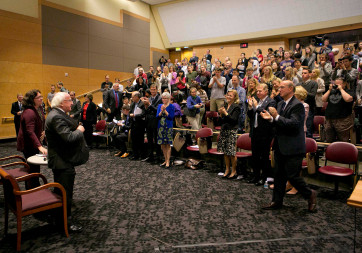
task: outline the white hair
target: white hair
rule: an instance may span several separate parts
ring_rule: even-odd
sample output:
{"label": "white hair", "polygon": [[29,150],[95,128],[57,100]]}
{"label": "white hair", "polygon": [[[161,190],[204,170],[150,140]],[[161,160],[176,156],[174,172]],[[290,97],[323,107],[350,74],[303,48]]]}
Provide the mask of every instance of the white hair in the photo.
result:
{"label": "white hair", "polygon": [[161,98],[167,97],[166,98],[170,99],[171,97],[170,93],[166,92],[163,92],[161,96]]}
{"label": "white hair", "polygon": [[135,91],[131,93],[133,94],[131,95],[139,97],[140,99],[141,95],[140,92],[136,91]]}
{"label": "white hair", "polygon": [[60,107],[60,104],[65,100],[66,96],[67,95],[69,94],[65,92],[59,92],[55,94],[51,102],[51,106],[52,108],[56,108]]}
{"label": "white hair", "polygon": [[112,88],[116,86],[115,85],[119,84],[118,85],[120,84],[118,83],[113,83]]}
{"label": "white hair", "polygon": [[144,71],[144,69],[143,68],[139,68],[139,72],[140,70]]}

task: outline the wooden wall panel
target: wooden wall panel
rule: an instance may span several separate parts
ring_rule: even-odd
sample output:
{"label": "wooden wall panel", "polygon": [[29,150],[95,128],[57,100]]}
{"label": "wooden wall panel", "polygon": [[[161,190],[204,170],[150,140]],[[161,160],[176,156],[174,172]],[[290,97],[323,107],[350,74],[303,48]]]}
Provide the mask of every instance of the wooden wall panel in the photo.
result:
{"label": "wooden wall panel", "polygon": [[[63,66],[47,65],[42,65],[43,67],[43,80],[44,84],[49,84],[47,85],[55,84],[59,81],[62,81],[65,87],[70,84],[74,84],[80,86],[88,86],[88,69],[84,68],[67,67]],[[65,77],[65,73],[68,73],[68,77]]]}
{"label": "wooden wall panel", "polygon": [[[39,89],[43,94],[44,90],[43,84],[39,83],[29,84],[30,83],[25,84],[20,82],[21,83],[0,83],[0,89],[3,94],[7,94],[6,96],[2,96],[2,100],[1,98],[0,103],[2,105],[10,105],[17,100],[17,94],[19,93],[23,94],[23,95],[30,90],[35,89]],[[8,116],[10,116],[10,108],[9,111]]]}
{"label": "wooden wall panel", "polygon": [[43,83],[42,78],[42,66],[41,64],[37,64],[18,62],[0,61],[0,83],[6,82],[11,83],[17,82],[26,83]]}
{"label": "wooden wall panel", "polygon": [[11,39],[21,41],[41,44],[42,43],[41,38],[41,25],[39,24],[28,22],[21,20],[16,19],[2,16],[0,16],[0,37],[3,38]]}
{"label": "wooden wall panel", "polygon": [[16,62],[35,63],[42,64],[42,46],[41,44],[26,42],[15,40],[10,39],[0,38],[0,61],[12,61]]}
{"label": "wooden wall panel", "polygon": [[175,59],[178,59],[179,63],[181,60],[181,51],[170,51],[169,58],[170,58],[172,63],[176,62],[175,61]]}

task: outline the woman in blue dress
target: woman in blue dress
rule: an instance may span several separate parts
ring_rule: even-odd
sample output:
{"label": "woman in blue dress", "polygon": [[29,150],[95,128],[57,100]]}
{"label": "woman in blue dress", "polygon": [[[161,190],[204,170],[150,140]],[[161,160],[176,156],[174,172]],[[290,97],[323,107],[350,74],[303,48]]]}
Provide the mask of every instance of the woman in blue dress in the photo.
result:
{"label": "woman in blue dress", "polygon": [[171,96],[168,92],[164,92],[161,96],[163,104],[159,104],[157,112],[158,123],[158,127],[157,144],[160,145],[163,152],[166,161],[159,166],[169,168],[170,166],[171,146],[170,146],[173,142],[173,123],[174,113],[175,109],[170,100]]}

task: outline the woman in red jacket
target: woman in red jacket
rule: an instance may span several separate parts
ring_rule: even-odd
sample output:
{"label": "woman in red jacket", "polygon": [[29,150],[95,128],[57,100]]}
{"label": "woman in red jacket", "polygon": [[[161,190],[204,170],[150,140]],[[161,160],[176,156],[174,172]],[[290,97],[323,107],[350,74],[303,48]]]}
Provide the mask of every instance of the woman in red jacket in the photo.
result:
{"label": "woman in red jacket", "polygon": [[[46,155],[47,151],[42,145],[45,136],[44,127],[45,118],[43,113],[43,109],[41,105],[43,102],[43,97],[39,90],[33,89],[35,90],[31,90],[25,94],[22,104],[24,108],[20,121],[20,127],[17,142],[17,150],[23,152],[25,158],[27,159],[32,156],[41,153]],[[40,173],[40,165],[35,165],[29,164],[30,168],[30,173]],[[31,178],[31,188],[34,188],[40,185],[39,182],[39,178]]]}

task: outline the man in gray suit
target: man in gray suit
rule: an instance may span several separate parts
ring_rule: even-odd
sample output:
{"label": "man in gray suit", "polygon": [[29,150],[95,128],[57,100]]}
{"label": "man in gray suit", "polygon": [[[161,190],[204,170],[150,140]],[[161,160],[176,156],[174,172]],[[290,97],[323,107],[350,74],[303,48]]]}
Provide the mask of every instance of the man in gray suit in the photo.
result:
{"label": "man in gray suit", "polygon": [[265,210],[271,210],[281,208],[283,204],[283,199],[287,180],[301,193],[302,197],[308,200],[308,209],[311,213],[316,211],[317,197],[316,191],[311,190],[300,175],[302,166],[302,162],[306,152],[305,137],[304,129],[305,111],[303,104],[294,96],[295,87],[292,81],[282,81],[279,87],[280,95],[284,100],[278,103],[277,108],[269,107],[269,113],[265,110],[259,114],[266,120],[268,120],[276,126],[276,135],[274,139],[273,147],[276,165],[274,179],[274,188],[272,202],[262,207]]}
{"label": "man in gray suit", "polygon": [[[59,92],[54,97],[51,104],[52,110],[49,114],[45,122],[45,130],[48,146],[48,167],[53,170],[54,182],[60,183],[64,188],[66,193],[68,222],[69,232],[80,232],[83,228],[71,222],[71,208],[74,183],[76,173],[74,167],[86,163],[89,157],[89,152],[86,146],[83,133],[84,131],[84,127],[78,124],[78,122],[66,114],[71,111],[71,108],[73,103],[69,94],[63,92]],[[61,191],[56,188],[54,193],[61,195]]]}
{"label": "man in gray suit", "polygon": [[73,105],[71,107],[71,111],[69,113],[70,117],[76,119],[78,121],[79,121],[82,109],[82,108],[81,104],[79,100],[75,98],[75,92],[73,91],[72,90],[69,94],[73,103]]}
{"label": "man in gray suit", "polygon": [[114,116],[118,121],[120,118],[120,110],[122,107],[122,95],[119,91],[119,85],[118,83],[114,83],[112,89],[106,92],[105,97],[103,104],[104,108],[107,112],[108,114],[107,121],[109,122],[113,121]]}

